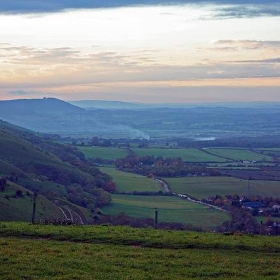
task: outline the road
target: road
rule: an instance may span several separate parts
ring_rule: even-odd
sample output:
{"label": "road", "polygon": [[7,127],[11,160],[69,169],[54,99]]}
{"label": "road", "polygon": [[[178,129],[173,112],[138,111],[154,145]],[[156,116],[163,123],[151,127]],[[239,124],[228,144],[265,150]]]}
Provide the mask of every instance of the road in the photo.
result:
{"label": "road", "polygon": [[169,187],[166,182],[159,178],[156,178],[156,180],[160,183],[162,187],[164,192],[166,193],[170,193],[171,192]]}
{"label": "road", "polygon": [[173,192],[165,181],[160,178],[156,178],[156,179],[161,185],[164,191],[164,192],[169,193],[182,199],[185,199],[194,203],[200,204],[214,209],[228,213],[230,213],[229,212],[225,210],[220,207],[197,200],[190,197],[186,194],[181,194]]}

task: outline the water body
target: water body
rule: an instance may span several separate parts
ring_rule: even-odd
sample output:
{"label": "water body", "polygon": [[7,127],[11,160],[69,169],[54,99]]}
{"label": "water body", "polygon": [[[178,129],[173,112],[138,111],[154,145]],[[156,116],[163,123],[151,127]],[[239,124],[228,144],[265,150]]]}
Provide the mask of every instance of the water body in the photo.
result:
{"label": "water body", "polygon": [[212,141],[216,139],[216,137],[212,137],[211,136],[207,137],[195,137],[194,140],[197,141]]}

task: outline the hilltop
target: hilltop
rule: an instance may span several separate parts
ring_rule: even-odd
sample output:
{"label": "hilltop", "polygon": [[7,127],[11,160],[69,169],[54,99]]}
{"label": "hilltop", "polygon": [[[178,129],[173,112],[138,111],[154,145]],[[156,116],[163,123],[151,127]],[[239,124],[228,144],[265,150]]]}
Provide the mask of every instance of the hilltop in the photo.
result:
{"label": "hilltop", "polygon": [[64,115],[65,113],[82,112],[83,109],[77,106],[71,105],[71,104],[56,98],[48,98],[46,97],[42,99],[22,99],[12,100],[0,101],[0,109],[3,113],[12,115],[13,114],[23,113],[26,114],[38,113],[50,115],[55,115],[63,113]]}
{"label": "hilltop", "polygon": [[16,100],[0,101],[0,119],[2,119],[13,124],[24,127],[30,129],[34,131],[45,132],[51,132],[64,131],[66,126],[70,126],[71,116],[76,115],[82,114],[85,110],[79,107],[70,104],[61,100],[54,98],[44,98],[42,99],[22,99]]}

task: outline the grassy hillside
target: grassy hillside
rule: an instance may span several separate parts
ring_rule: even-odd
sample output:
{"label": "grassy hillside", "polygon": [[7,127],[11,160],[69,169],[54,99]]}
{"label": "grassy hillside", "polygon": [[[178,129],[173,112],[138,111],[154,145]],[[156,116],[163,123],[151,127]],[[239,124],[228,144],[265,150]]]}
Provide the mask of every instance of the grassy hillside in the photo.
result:
{"label": "grassy hillside", "polygon": [[0,242],[1,246],[0,265],[0,279],[7,279],[138,279],[249,279],[280,279],[280,262],[279,258],[280,246],[277,237],[267,236],[247,236],[225,235],[210,233],[201,233],[181,231],[165,231],[150,229],[137,229],[126,227],[111,227],[105,226],[91,227],[87,226],[79,227],[62,227],[31,225],[20,223],[0,223]]}
{"label": "grassy hillside", "polygon": [[39,147],[34,145],[32,142],[25,140],[25,138],[32,137],[32,133],[25,130],[4,122],[0,122],[0,175],[10,175],[11,171],[19,173],[35,173],[40,169],[39,165],[47,166],[51,167],[60,168],[64,170],[70,170],[73,172],[79,172],[72,166],[66,163],[61,161],[56,155],[51,154]]}
{"label": "grassy hillside", "polygon": [[[33,200],[33,194],[26,189],[18,185],[8,181],[5,191],[0,191],[0,221],[31,221],[32,214]],[[52,202],[40,194],[36,199],[36,220],[44,219],[59,218],[63,218],[61,210]]]}
{"label": "grassy hillside", "polygon": [[[23,222],[31,221],[33,204],[33,196],[34,194],[27,189],[20,186],[14,183],[8,181],[8,183],[4,191],[0,191],[0,221],[25,221]],[[80,218],[84,221],[90,221],[92,218],[89,211],[87,209],[71,203],[65,200],[56,198],[54,202],[44,196],[39,194],[36,198],[36,204],[35,221],[44,220],[62,219],[66,219],[65,214],[70,221],[72,217],[74,222],[80,222]]]}
{"label": "grassy hillside", "polygon": [[30,132],[3,122],[0,122],[0,176],[9,176],[12,172],[17,177],[30,179],[28,183],[31,185],[36,185],[35,181],[52,181],[47,175],[53,175],[53,173],[75,174],[77,176],[81,176],[88,180],[91,176],[88,174],[84,173],[68,163],[63,161],[53,154],[50,153],[26,139],[27,138],[33,137],[37,140],[35,135]]}
{"label": "grassy hillside", "polygon": [[[96,205],[100,206],[109,202],[110,200],[109,194],[101,189],[97,190],[98,186],[100,189],[107,181],[111,180],[109,176],[103,173],[83,160],[83,155],[79,151],[74,148],[50,141],[47,137],[36,134],[32,132],[5,122],[0,121],[0,177],[4,177],[17,184],[17,188],[22,187],[32,192],[38,192],[41,197],[45,199],[42,208],[46,209],[40,214],[38,207],[38,219],[43,218],[61,218],[61,212],[51,201],[61,199],[85,207],[89,205],[91,211]],[[0,215],[0,220],[20,220],[26,221],[30,219],[29,207],[30,203],[26,195],[19,199],[8,199],[4,196],[11,196],[9,192],[15,192],[15,185],[11,185],[1,194],[0,199],[2,196],[0,211],[6,215]],[[78,216],[85,218],[90,216],[90,211],[83,208],[86,212]],[[72,210],[67,212],[72,218],[72,211],[79,211],[77,205]],[[55,208],[49,211],[45,210],[53,207]],[[65,218],[68,215],[62,214]]]}

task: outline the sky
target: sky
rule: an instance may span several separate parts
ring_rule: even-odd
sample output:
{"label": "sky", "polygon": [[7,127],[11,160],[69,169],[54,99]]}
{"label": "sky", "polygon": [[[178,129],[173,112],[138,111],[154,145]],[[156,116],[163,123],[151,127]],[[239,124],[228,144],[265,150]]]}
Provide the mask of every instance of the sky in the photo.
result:
{"label": "sky", "polygon": [[55,97],[64,100],[113,100],[148,103],[190,103],[213,102],[253,102],[257,101],[280,102],[280,1],[240,0],[193,1],[162,1],[158,0],[132,1],[52,0],[0,0],[0,100],[32,98]]}

